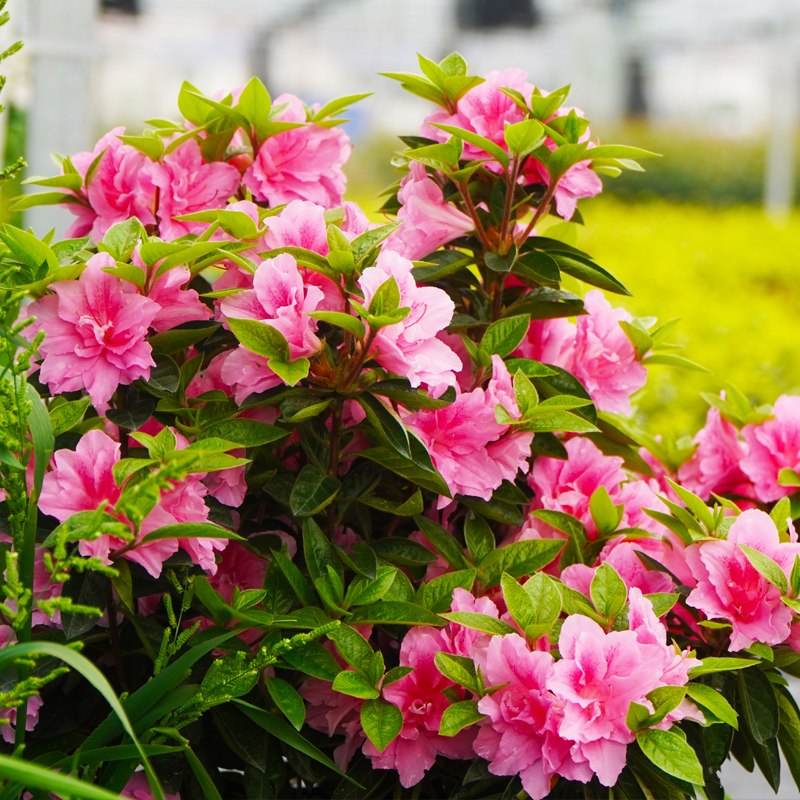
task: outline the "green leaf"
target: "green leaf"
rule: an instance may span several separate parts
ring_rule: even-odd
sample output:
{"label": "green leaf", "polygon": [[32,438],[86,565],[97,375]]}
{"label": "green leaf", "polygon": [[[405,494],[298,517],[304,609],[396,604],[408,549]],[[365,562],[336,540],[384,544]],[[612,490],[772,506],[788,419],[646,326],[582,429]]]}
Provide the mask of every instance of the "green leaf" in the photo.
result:
{"label": "green leaf", "polygon": [[332,686],[332,690],[354,697],[364,699],[373,699],[380,696],[380,692],[376,689],[360,674],[356,672],[346,670],[339,673],[334,680]]}
{"label": "green leaf", "polygon": [[591,599],[598,613],[607,619],[612,619],[621,611],[627,601],[627,589],[624,582],[614,568],[607,562],[598,567],[591,582]]}
{"label": "green leaf", "polygon": [[141,223],[135,216],[123,222],[117,223],[110,227],[103,238],[103,249],[110,253],[116,262],[128,262],[136,245],[142,236],[143,230]]}
{"label": "green leaf", "polygon": [[454,570],[467,570],[472,566],[464,554],[462,547],[450,533],[432,520],[422,516],[414,517],[416,523],[435,551],[439,553]]}
{"label": "green leaf", "polygon": [[672,776],[696,785],[704,786],[703,771],[694,751],[682,737],[671,731],[653,729],[637,732],[636,740],[645,756],[660,769]]}
{"label": "green leaf", "polygon": [[591,496],[589,506],[591,516],[601,535],[607,535],[615,531],[621,522],[624,512],[624,505],[615,505],[611,499],[607,489],[602,485],[595,490]]}
{"label": "green leaf", "polygon": [[691,371],[695,371],[705,373],[709,373],[708,369],[681,356],[670,353],[657,353],[642,359],[641,363],[645,365],[656,364],[680,367]]}
{"label": "green leaf", "polygon": [[446,497],[450,497],[450,491],[442,476],[435,470],[424,467],[415,461],[385,447],[377,447],[358,452],[360,456],[375,462],[421,487]]}
{"label": "green leaf", "polygon": [[408,433],[398,416],[393,413],[381,402],[370,393],[361,393],[356,398],[363,408],[369,421],[382,441],[403,456],[411,458],[410,443]]}
{"label": "green leaf", "polygon": [[266,769],[267,762],[264,732],[240,711],[231,704],[227,704],[214,708],[211,713],[215,726],[227,744],[235,754],[249,765],[260,770]]}
{"label": "green leaf", "polygon": [[278,678],[272,677],[264,679],[268,693],[279,709],[287,718],[294,728],[299,731],[302,727],[305,719],[305,705],[299,693],[287,682]]}
{"label": "green leaf", "polygon": [[312,759],[320,763],[337,774],[355,784],[355,782],[339,769],[333,761],[315,746],[309,742],[295,730],[278,717],[241,700],[236,699],[232,701],[251,719],[273,736]]}
{"label": "green leaf", "polygon": [[668,478],[667,482],[685,504],[691,513],[710,531],[714,530],[715,526],[713,517],[709,508],[698,496]]}
{"label": "green leaf", "polygon": [[499,320],[489,325],[481,341],[481,348],[491,355],[496,354],[504,358],[512,353],[523,340],[529,328],[530,320],[529,315],[519,315]]}
{"label": "green leaf", "polygon": [[408,567],[415,567],[429,564],[436,561],[436,556],[431,550],[414,540],[398,537],[389,537],[374,541],[372,545],[374,552],[383,559],[394,565]]}
{"label": "green leaf", "polygon": [[495,547],[495,542],[493,533],[487,522],[473,511],[468,511],[466,518],[464,528],[465,539],[470,556],[475,564],[479,564]]}
{"label": "green leaf", "polygon": [[514,620],[523,631],[535,621],[535,610],[532,598],[516,580],[504,572],[501,577],[501,585],[505,602],[509,612]]}
{"label": "green leaf", "polygon": [[534,120],[527,119],[521,122],[507,126],[504,133],[504,138],[510,152],[518,156],[527,156],[542,143],[544,136],[544,130],[542,125]]}
{"label": "green leaf", "polygon": [[553,257],[561,271],[566,273],[586,283],[617,294],[631,296],[631,292],[609,272],[589,259],[571,253],[561,252],[551,250],[549,254]]}
{"label": "green leaf", "polygon": [[401,711],[393,704],[381,699],[368,699],[363,705],[361,711],[361,723],[364,733],[378,751],[383,752],[386,748],[399,734],[403,724],[403,716]]}
{"label": "green leaf", "polygon": [[71,429],[81,421],[87,409],[91,403],[91,398],[87,396],[85,397],[53,407],[50,411],[50,419],[54,437]]}
{"label": "green leaf", "polygon": [[255,686],[259,675],[258,670],[249,669],[249,659],[245,653],[239,651],[224,656],[212,662],[202,681],[200,691],[205,705],[213,705],[227,702],[234,698],[247,694]]}
{"label": "green leaf", "polygon": [[552,411],[542,405],[537,408],[536,415],[528,422],[527,429],[536,432],[553,432],[592,433],[599,432],[598,428],[583,417],[578,416],[567,411]]}
{"label": "green leaf", "polygon": [[653,608],[653,612],[658,618],[662,617],[672,609],[679,598],[679,594],[669,593],[651,593],[643,596],[651,602]]}
{"label": "green leaf", "polygon": [[333,680],[342,669],[329,651],[318,642],[310,642],[304,646],[283,652],[280,656],[295,669],[314,677],[329,681]]}
{"label": "green leaf", "polygon": [[196,436],[196,443],[208,438],[221,439],[236,443],[240,447],[250,448],[279,441],[289,435],[289,431],[272,425],[254,420],[244,419],[230,419],[214,423]]}
{"label": "green leaf", "polygon": [[354,335],[360,340],[365,339],[366,331],[363,322],[356,317],[348,314],[337,312],[313,311],[315,312],[308,312],[307,316],[336,326],[348,331]]}
{"label": "green leaf", "polygon": [[256,130],[256,135],[263,138],[258,132],[259,127],[269,121],[271,106],[271,98],[265,86],[257,77],[252,77],[240,94],[237,109]]}
{"label": "green leaf", "polygon": [[347,598],[348,604],[352,606],[363,605],[379,601],[388,591],[395,579],[396,568],[388,566],[380,566],[377,570],[376,578],[372,580],[362,577],[353,582],[348,589]]}
{"label": "green leaf", "polygon": [[409,602],[384,600],[372,605],[360,607],[351,615],[347,619],[348,624],[355,625],[376,624],[413,625],[422,625],[441,626],[442,622],[437,615],[426,609]]}
{"label": "green leaf", "polygon": [[691,679],[708,674],[733,670],[745,669],[758,663],[758,661],[750,659],[730,658],[721,658],[712,657],[703,659],[701,665],[690,669],[689,674],[689,678]]}
{"label": "green leaf", "polygon": [[534,613],[529,624],[551,627],[558,618],[562,609],[561,596],[552,578],[542,572],[538,572],[526,581],[523,588],[533,602]]}
{"label": "green leaf", "polygon": [[782,595],[788,594],[789,590],[788,582],[785,574],[779,565],[769,557],[758,551],[746,545],[739,544],[739,546],[754,569],[780,590]]}
{"label": "green leaf", "polygon": [[232,331],[236,337],[245,348],[254,353],[270,359],[274,358],[280,361],[289,362],[290,358],[289,346],[284,336],[278,330],[267,323],[249,319],[228,318],[228,322]]}
{"label": "green leaf", "polygon": [[438,615],[447,620],[484,633],[504,635],[510,633],[517,633],[515,628],[502,620],[483,614],[472,612],[449,612]]}
{"label": "green leaf", "polygon": [[758,669],[747,669],[737,674],[737,685],[740,711],[746,723],[748,729],[758,743],[765,744],[777,736],[779,725],[779,710],[772,685],[764,673]]}
{"label": "green leaf", "polygon": [[268,359],[267,366],[275,372],[287,385],[294,386],[309,375],[310,363],[308,359],[303,356],[292,361],[286,361],[275,358]]}
{"label": "green leaf", "polygon": [[451,607],[453,600],[453,594],[456,588],[461,588],[470,592],[477,573],[474,568],[446,573],[425,584],[424,595],[424,604],[435,613],[439,613],[445,611]]}
{"label": "green leaf", "polygon": [[472,701],[468,700],[453,704],[447,707],[444,712],[441,720],[439,734],[445,736],[454,736],[465,728],[478,722],[485,718],[485,715],[478,711],[478,706],[477,701]]}
{"label": "green leaf", "polygon": [[210,523],[196,522],[192,523],[179,523],[163,526],[148,533],[140,540],[140,544],[145,544],[154,541],[167,539],[188,538],[218,538],[241,541],[247,541],[242,537],[229,530]]}
{"label": "green leaf", "polygon": [[290,496],[290,504],[292,511],[296,516],[305,517],[315,514],[322,510],[335,498],[341,486],[338,478],[322,473],[313,464],[307,464],[299,473]]}
{"label": "green leaf", "polygon": [[159,138],[154,136],[128,136],[120,135],[117,138],[124,143],[133,147],[145,155],[153,161],[158,161],[162,156],[164,149],[163,141]]}
{"label": "green leaf", "polygon": [[286,553],[284,547],[284,551],[272,551],[274,562],[278,565],[301,604],[305,606],[315,606],[315,599],[311,588],[296,565],[291,561]]}
{"label": "green leaf", "polygon": [[198,324],[194,324],[190,327],[172,329],[150,337],[149,341],[154,353],[159,353],[167,355],[171,355],[187,348],[206,338],[213,332],[219,328],[219,324],[212,322],[202,322]]}
{"label": "green leaf", "polygon": [[40,789],[59,797],[78,797],[84,800],[118,800],[120,795],[97,786],[56,771],[49,767],[44,767],[17,757],[0,755],[0,777],[26,787]]}
{"label": "green leaf", "polygon": [[434,126],[444,131],[477,147],[496,159],[504,168],[508,168],[510,160],[508,155],[503,148],[488,139],[470,131],[459,128],[455,126],[433,123]]}
{"label": "green leaf", "polygon": [[800,789],[800,713],[792,695],[782,687],[776,687],[776,698],[779,706],[780,716],[780,727],[778,737],[781,749],[796,785]]}
{"label": "green leaf", "polygon": [[343,624],[330,633],[329,637],[334,641],[342,657],[351,666],[362,674],[368,672],[374,654],[372,648],[363,635],[348,625]]}
{"label": "green leaf", "polygon": [[510,249],[505,253],[501,254],[490,252],[485,253],[484,260],[486,267],[494,272],[503,273],[507,273],[511,272],[517,257],[518,253],[516,245],[512,245]]}
{"label": "green leaf", "polygon": [[552,562],[565,544],[560,540],[529,540],[512,544],[498,551],[501,555],[500,561],[503,570],[513,577],[517,578],[531,574]]}
{"label": "green leaf", "polygon": [[31,404],[31,410],[28,417],[28,427],[33,442],[34,458],[33,490],[31,495],[34,500],[38,498],[41,491],[44,474],[51,461],[55,446],[53,429],[51,419],[43,402],[33,386],[29,384],[26,387],[26,398]]}
{"label": "green leaf", "polygon": [[725,697],[710,686],[704,684],[689,682],[686,687],[687,695],[704,708],[708,709],[718,718],[735,729],[738,729],[738,715]]}
{"label": "green leaf", "polygon": [[311,518],[305,518],[302,523],[303,547],[306,563],[309,574],[314,581],[321,577],[328,577],[328,568],[333,569],[341,579],[344,571],[332,545],[320,528]]}

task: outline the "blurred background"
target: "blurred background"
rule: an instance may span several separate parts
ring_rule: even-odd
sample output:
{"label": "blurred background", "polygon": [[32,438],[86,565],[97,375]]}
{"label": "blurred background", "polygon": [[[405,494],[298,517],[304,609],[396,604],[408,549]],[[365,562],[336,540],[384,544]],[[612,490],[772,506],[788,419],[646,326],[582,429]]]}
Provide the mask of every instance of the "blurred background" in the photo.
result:
{"label": "blurred background", "polygon": [[[544,92],[572,83],[571,99],[593,122],[593,136],[655,150],[665,157],[646,164],[648,171],[606,180],[605,194],[584,204],[579,243],[633,290],[634,298],[613,299],[638,316],[681,317],[680,337],[688,357],[708,367],[710,375],[654,366],[637,414],[651,432],[677,436],[693,433],[702,424],[707,407],[698,392],[718,392],[729,379],[757,403],[773,402],[780,393],[800,393],[800,268],[800,217],[795,210],[795,171],[800,83],[800,0],[299,0],[9,0],[12,23],[0,29],[5,47],[22,37],[26,47],[2,66],[10,79],[3,95],[7,110],[0,118],[0,150],[7,164],[24,154],[32,176],[55,173],[50,151],[66,154],[89,149],[100,135],[120,124],[137,134],[146,118],[177,118],[176,97],[184,79],[208,94],[233,89],[258,74],[274,96],[291,91],[310,104],[346,94],[375,92],[353,109],[347,128],[356,147],[348,166],[349,196],[371,211],[380,207],[375,195],[397,177],[389,163],[400,133],[413,134],[431,107],[377,72],[418,71],[416,52],[437,60],[456,48],[467,58],[474,73],[520,66]],[[764,781],[729,763],[727,782],[732,799],[773,796]],[[62,235],[71,215],[53,206],[11,219],[44,235],[52,226]],[[21,187],[9,186],[0,199],[0,217],[8,220],[7,202]],[[785,770],[781,798],[799,797]]]}
{"label": "blurred background", "polygon": [[[656,366],[638,407],[641,418],[653,432],[694,433],[707,410],[698,391],[717,392],[729,379],[757,402],[772,402],[782,392],[800,392],[800,357],[795,320],[800,304],[800,218],[794,213],[796,148],[800,81],[800,0],[439,0],[9,0],[12,22],[0,31],[7,45],[21,36],[25,49],[4,64],[10,80],[3,95],[8,111],[0,117],[0,149],[7,163],[24,153],[32,176],[54,173],[50,150],[66,154],[90,148],[99,136],[118,124],[139,133],[146,118],[177,118],[176,98],[183,79],[207,93],[226,92],[258,74],[274,96],[291,91],[310,104],[344,94],[375,92],[353,108],[347,128],[356,146],[348,168],[350,197],[372,210],[381,205],[374,195],[396,179],[389,162],[400,133],[413,134],[430,107],[377,72],[418,71],[416,52],[437,60],[457,48],[477,74],[518,66],[545,91],[572,83],[571,99],[593,121],[593,136],[655,150],[665,157],[646,164],[648,171],[605,180],[604,196],[584,203],[580,244],[629,286],[635,297],[618,300],[637,316],[681,317],[680,336],[687,356],[709,368],[710,376]],[[24,223],[41,234],[53,227],[61,234],[71,216],[55,206],[28,211]],[[7,187],[4,204],[19,188]]]}

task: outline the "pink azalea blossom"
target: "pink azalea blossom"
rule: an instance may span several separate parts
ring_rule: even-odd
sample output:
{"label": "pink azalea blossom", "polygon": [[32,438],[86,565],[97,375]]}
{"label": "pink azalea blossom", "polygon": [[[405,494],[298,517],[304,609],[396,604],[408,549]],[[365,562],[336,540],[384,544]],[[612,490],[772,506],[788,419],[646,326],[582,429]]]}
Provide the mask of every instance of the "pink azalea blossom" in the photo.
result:
{"label": "pink azalea blossom", "polygon": [[159,233],[163,239],[170,241],[190,233],[201,233],[206,227],[205,223],[178,221],[175,217],[210,209],[223,208],[239,186],[240,176],[235,167],[223,162],[204,163],[198,142],[190,138],[158,162],[147,163],[144,168],[144,174],[159,191],[158,209]]}
{"label": "pink azalea blossom", "polygon": [[81,152],[72,156],[71,161],[81,176],[85,177],[93,161],[104,153],[88,185],[87,195],[91,208],[71,203],[65,207],[79,217],[67,232],[67,237],[81,237],[89,235],[98,243],[112,225],[136,216],[143,225],[155,224],[154,209],[155,189],[147,180],[143,180],[143,169],[150,161],[145,155],[131,146],[123,143],[118,137],[126,132],[124,127],[117,127],[101,138],[91,152]]}
{"label": "pink azalea blossom", "polygon": [[680,484],[706,501],[711,497],[711,493],[751,496],[754,488],[741,468],[741,463],[748,453],[747,445],[740,439],[736,427],[722,418],[720,411],[713,407],[708,410],[705,426],[695,436],[693,441],[697,445],[697,449],[690,459],[679,468],[677,475]]}
{"label": "pink azalea blossom", "polygon": [[443,713],[451,703],[442,693],[442,689],[456,686],[439,672],[434,663],[434,657],[436,652],[449,652],[449,642],[446,632],[417,626],[408,631],[401,644],[400,665],[413,667],[414,671],[402,679],[384,688],[383,697],[398,707],[403,715],[403,726],[399,735],[381,752],[368,740],[361,750],[371,759],[373,768],[397,770],[402,785],[407,788],[416,785],[433,764],[437,755],[455,759],[470,759],[472,755],[472,743],[475,733],[472,729],[464,729],[454,737],[445,737],[438,734]]}
{"label": "pink azalea blossom", "polygon": [[[120,797],[132,800],[154,800],[154,796],[148,782],[144,772],[136,772],[131,777],[121,792]],[[165,792],[164,795],[165,800],[181,800],[179,795]]]}
{"label": "pink azalea blossom", "polygon": [[[559,180],[554,195],[557,214],[565,220],[570,220],[573,216],[577,207],[577,201],[584,198],[593,197],[601,193],[603,189],[603,185],[599,175],[590,168],[590,161],[581,161],[571,167]],[[531,160],[530,165],[529,176],[539,180],[547,186],[551,184],[548,170],[540,162]]]}
{"label": "pink azalea blossom", "polygon": [[[510,376],[501,358],[494,356],[492,360],[494,373],[485,392],[480,387],[471,392],[458,394],[455,402],[445,408],[429,411],[419,411],[404,418],[405,424],[425,445],[437,469],[446,481],[451,492],[490,499],[493,491],[505,480],[513,480],[518,469],[527,470],[527,459],[530,455],[531,433],[514,433],[505,439],[501,439],[510,427],[495,422],[495,407],[501,396],[510,415],[518,417],[520,413],[510,392]],[[439,497],[439,509],[449,502],[447,498]]]}
{"label": "pink azalea blossom", "polygon": [[781,469],[800,470],[800,396],[783,395],[779,397],[774,406],[774,418],[758,424],[745,425],[742,434],[750,450],[741,461],[741,467],[747,477],[753,482],[756,498],[762,502],[771,502],[793,493],[796,487],[782,486],[777,482]]}
{"label": "pink azalea blossom", "polygon": [[55,393],[60,393],[86,389],[96,406],[108,402],[120,384],[128,384],[140,377],[146,378],[153,363],[150,346],[145,340],[148,327],[159,311],[158,303],[137,294],[135,286],[103,272],[103,268],[115,266],[113,259],[108,253],[99,253],[91,258],[78,280],[57,281],[49,286],[54,292],[34,301],[25,311],[27,316],[36,318],[36,322],[24,330],[30,339],[41,329],[47,335],[39,350],[44,357],[39,379]]}
{"label": "pink azalea blossom", "polygon": [[[245,464],[220,470],[209,474],[203,481],[210,495],[214,496],[220,503],[237,509],[243,503],[247,488],[245,477]],[[238,458],[244,458],[246,453],[244,448],[233,449],[229,454]]]}
{"label": "pink azalea blossom", "polygon": [[[209,319],[212,315],[210,309],[200,301],[198,293],[193,289],[187,287],[192,277],[187,267],[173,267],[154,281],[147,295],[148,299],[158,304],[160,308],[151,322],[151,327],[158,333],[168,330],[186,322]],[[133,263],[145,269],[137,247],[132,258]]]}
{"label": "pink azalea blossom", "polygon": [[209,578],[209,583],[230,605],[237,587],[241,591],[251,589],[262,589],[267,565],[267,561],[256,556],[236,541],[230,541],[222,553],[221,560],[217,567],[216,573]]}
{"label": "pink azalea blossom", "polygon": [[456,238],[472,230],[475,226],[471,219],[450,203],[445,202],[441,187],[429,176],[420,162],[411,162],[408,175],[401,181],[398,199],[402,206],[397,213],[397,219],[403,222],[386,241],[385,247],[413,261],[418,260]]}
{"label": "pink azalea blossom", "polygon": [[[473,88],[458,101],[456,114],[450,115],[445,109],[438,109],[426,117],[421,129],[421,135],[443,142],[451,137],[433,124],[448,124],[476,133],[507,149],[504,136],[506,124],[514,124],[524,120],[524,113],[511,98],[500,91],[500,87],[512,88],[520,92],[527,101],[533,93],[534,86],[528,82],[526,72],[513,68],[503,71],[492,71],[487,74],[484,82]],[[487,154],[475,145],[464,142],[463,158],[476,159],[486,158]],[[491,168],[499,171],[500,165],[496,162],[488,162]]]}
{"label": "pink azalea blossom", "polygon": [[[254,277],[253,288],[225,298],[220,305],[221,312],[227,317],[258,320],[274,327],[287,339],[292,360],[312,355],[320,348],[320,342],[314,334],[318,323],[306,314],[318,309],[324,294],[317,286],[305,286],[295,259],[290,254],[281,254],[260,264]],[[249,394],[279,385],[282,381],[266,364],[267,359],[240,346],[226,357],[221,373],[222,379],[233,388],[236,401],[240,403]]]}
{"label": "pink azalea blossom", "polygon": [[776,525],[766,513],[756,510],[749,510],[742,513],[731,526],[725,540],[699,542],[688,547],[685,553],[686,561],[698,584],[687,598],[687,604],[702,611],[710,620],[720,618],[730,621],[732,628],[730,651],[745,649],[756,642],[775,646],[789,637],[792,612],[782,603],[780,590],[762,576],[749,562],[739,544],[746,545],[762,553],[776,562],[788,577],[791,571],[796,555],[800,554],[800,545],[793,542],[781,543]]}
{"label": "pink azalea blossom", "polygon": [[265,249],[273,249],[290,246],[310,250],[324,256],[328,254],[329,250],[327,239],[327,225],[324,217],[325,207],[309,201],[292,200],[280,213],[265,220],[268,229],[263,238]]}
{"label": "pink azalea blossom", "polygon": [[599,410],[626,415],[631,413],[630,396],[643,387],[647,379],[647,369],[637,360],[635,349],[619,324],[623,321],[631,322],[631,316],[621,308],[613,309],[600,290],[591,290],[585,296],[585,307],[589,314],[577,317],[573,374],[583,383]]}
{"label": "pink azalea blossom", "polygon": [[561,737],[558,732],[563,703],[546,686],[553,673],[554,659],[549,653],[529,650],[524,638],[513,633],[500,637],[492,637],[483,671],[487,685],[503,686],[499,690],[480,699],[478,709],[489,718],[481,726],[474,744],[475,753],[491,762],[488,770],[497,775],[520,775],[525,792],[534,800],[540,800],[550,793],[552,777],[560,774],[571,780],[588,782],[593,774],[586,764],[573,762],[570,753],[573,742]]}
{"label": "pink azalea blossom", "polygon": [[526,337],[516,350],[514,355],[535,360],[570,370],[574,362],[576,331],[576,325],[563,318],[557,318],[548,320],[532,320]]}
{"label": "pink azalea blossom", "polygon": [[[272,207],[295,200],[309,200],[327,209],[341,205],[346,182],[342,167],[349,157],[351,149],[346,133],[338,127],[328,128],[310,124],[275,135],[263,142],[253,163],[244,174],[243,182],[257,200],[267,200]],[[306,111],[298,97],[284,93],[273,101],[275,106],[288,103],[288,108],[279,116],[280,120],[306,123]]]}
{"label": "pink azalea blossom", "polygon": [[411,272],[412,262],[394,252],[385,249],[379,255],[375,265],[364,270],[358,282],[365,295],[364,306],[368,308],[373,297],[380,286],[393,277],[396,281],[400,296],[399,306],[411,308],[407,317],[400,322],[381,328],[374,339],[371,352],[372,357],[388,370],[408,378],[412,386],[418,386],[423,382],[433,386],[455,385],[454,371],[462,369],[460,359],[437,336],[451,321],[455,305],[444,291],[435,287],[417,286]]}

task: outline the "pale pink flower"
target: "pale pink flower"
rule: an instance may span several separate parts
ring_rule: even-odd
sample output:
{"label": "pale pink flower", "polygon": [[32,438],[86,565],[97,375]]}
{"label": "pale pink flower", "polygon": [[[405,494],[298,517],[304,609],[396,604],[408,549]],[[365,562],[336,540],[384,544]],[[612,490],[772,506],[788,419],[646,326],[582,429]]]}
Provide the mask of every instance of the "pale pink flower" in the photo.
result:
{"label": "pale pink flower", "polygon": [[680,484],[706,501],[711,497],[711,493],[721,494],[752,495],[753,489],[752,484],[741,468],[741,462],[748,454],[748,447],[739,437],[736,427],[722,418],[718,409],[711,407],[708,411],[705,425],[695,436],[693,441],[697,445],[697,449],[690,459],[679,468],[677,475]]}
{"label": "pale pink flower", "polygon": [[313,202],[301,200],[292,200],[280,213],[265,220],[268,229],[263,238],[265,249],[274,249],[287,246],[303,248],[326,256],[329,251],[327,239],[327,226],[324,216],[325,208]]}
{"label": "pale pink flower", "polygon": [[102,272],[103,268],[116,266],[113,258],[105,252],[91,257],[78,280],[57,281],[49,286],[54,292],[35,301],[25,309],[25,317],[36,317],[36,322],[24,330],[29,339],[42,329],[47,335],[39,349],[44,357],[40,375],[41,382],[48,384],[53,392],[60,393],[86,389],[96,406],[108,402],[120,384],[128,384],[140,377],[147,377],[152,366],[151,347],[145,340],[148,327],[159,311],[158,303],[137,294],[135,285]]}
{"label": "pale pink flower", "polygon": [[[154,800],[154,796],[147,780],[145,773],[140,771],[133,774],[121,792],[120,797],[132,800]],[[165,800],[180,800],[179,794],[165,793],[164,794]]]}
{"label": "pale pink flower", "polygon": [[[527,472],[527,459],[530,455],[531,433],[513,433],[506,439],[500,439],[510,428],[495,421],[495,406],[501,396],[511,416],[520,416],[515,402],[503,387],[510,386],[510,379],[503,360],[495,355],[492,359],[494,374],[486,390],[479,388],[467,393],[459,393],[454,403],[442,409],[418,411],[404,418],[404,423],[425,445],[437,469],[447,483],[451,492],[480,497],[489,501],[493,491],[505,480],[513,480],[519,468]],[[439,509],[449,502],[447,498],[439,497]]]}
{"label": "pale pink flower", "polygon": [[[168,330],[186,322],[209,319],[212,315],[210,309],[200,301],[198,293],[187,286],[192,278],[188,267],[172,267],[155,281],[147,294],[147,298],[158,304],[160,308],[151,322],[151,327],[158,333]],[[133,263],[145,269],[137,247],[132,258]],[[153,269],[157,269],[157,264]]]}
{"label": "pale pink flower", "polygon": [[540,800],[550,793],[552,776],[560,774],[571,780],[588,782],[593,774],[586,764],[573,762],[569,752],[574,742],[562,738],[558,733],[563,704],[546,686],[553,673],[553,657],[548,653],[529,650],[524,638],[514,633],[499,637],[492,637],[483,671],[487,685],[503,686],[499,690],[480,699],[478,709],[489,718],[482,724],[473,749],[480,756],[490,761],[489,771],[497,775],[520,775],[525,792],[534,800]]}
{"label": "pale pink flower", "polygon": [[159,233],[163,239],[169,241],[191,233],[202,233],[207,224],[199,222],[181,222],[173,218],[205,210],[223,208],[239,186],[240,176],[235,167],[223,162],[206,163],[203,159],[199,145],[194,139],[189,139],[163,158],[161,162],[150,162],[144,166],[144,175],[159,191],[158,207]]}
{"label": "pale pink flower", "polygon": [[635,349],[619,324],[622,320],[630,322],[632,316],[622,309],[613,309],[600,290],[591,290],[585,296],[585,307],[589,314],[577,317],[574,365],[573,374],[583,383],[599,410],[626,415],[631,413],[630,396],[643,387],[647,379],[647,369],[637,359]]}
{"label": "pale pink flower", "polygon": [[[207,488],[210,495],[214,496],[221,503],[227,506],[238,508],[243,502],[247,489],[245,477],[245,464],[220,470],[209,474],[203,481]],[[244,458],[246,454],[245,448],[238,448],[230,451],[230,455],[239,458]]]}
{"label": "pale pink flower", "polygon": [[471,219],[453,205],[444,201],[442,190],[436,182],[428,176],[423,165],[418,162],[411,162],[408,175],[401,181],[398,199],[402,206],[397,213],[397,219],[403,223],[392,233],[385,243],[386,247],[413,261],[417,260],[435,251],[445,244],[472,230],[475,226]]}
{"label": "pale pink flower", "polygon": [[[263,142],[253,163],[244,174],[243,182],[257,200],[267,200],[272,207],[295,200],[309,200],[328,209],[341,205],[346,182],[342,167],[349,157],[351,148],[347,134],[339,127],[327,128],[311,124],[275,135]],[[288,103],[288,108],[280,115],[279,120],[306,123],[306,111],[298,97],[288,94],[283,94],[273,100],[275,106]]]}
{"label": "pale pink flower", "polygon": [[752,566],[739,545],[747,545],[775,561],[788,577],[791,571],[796,555],[800,554],[800,545],[793,542],[781,543],[776,525],[766,513],[756,510],[749,510],[742,513],[731,526],[725,540],[699,542],[688,547],[685,552],[686,562],[698,583],[686,600],[687,604],[702,611],[709,619],[719,618],[728,620],[732,626],[730,650],[734,651],[744,649],[756,642],[772,645],[778,644],[789,638],[792,615],[791,610],[782,603],[780,591]]}
{"label": "pale pink flower", "polygon": [[442,689],[456,686],[439,672],[434,662],[436,652],[450,652],[450,645],[446,632],[435,629],[416,627],[408,631],[403,639],[400,652],[400,665],[413,667],[414,671],[399,681],[384,688],[383,693],[385,699],[395,704],[403,713],[403,724],[400,734],[381,752],[368,740],[361,749],[371,760],[373,768],[397,770],[402,785],[406,788],[416,785],[434,762],[437,755],[455,759],[471,759],[474,730],[467,728],[453,737],[445,737],[438,734],[444,711],[451,703],[442,693]]}
{"label": "pale pink flower", "polygon": [[745,425],[742,434],[750,450],[741,461],[741,468],[749,479],[753,482],[756,498],[762,502],[771,502],[793,493],[796,487],[783,486],[778,483],[779,474],[783,468],[800,471],[800,396],[782,395],[774,405],[774,418],[758,424]]}
{"label": "pale pink flower", "polygon": [[513,355],[534,360],[560,367],[569,371],[573,366],[574,362],[576,331],[576,325],[563,318],[542,320],[532,320],[526,336]]}
{"label": "pale pink flower", "polygon": [[[226,317],[257,320],[272,326],[286,338],[292,360],[312,355],[320,348],[320,341],[314,334],[318,323],[307,314],[318,308],[323,298],[323,291],[315,286],[306,286],[294,258],[288,254],[281,254],[260,264],[254,277],[253,288],[225,298],[220,305],[221,313]],[[266,359],[240,346],[226,357],[221,373],[222,379],[233,388],[236,401],[240,402],[252,392],[265,390],[281,383],[281,379],[267,366]]]}
{"label": "pale pink flower", "polygon": [[81,152],[72,156],[71,160],[80,175],[85,178],[91,164],[100,154],[104,153],[90,181],[86,193],[92,209],[72,203],[64,206],[79,217],[67,232],[67,237],[81,237],[89,235],[98,243],[112,225],[136,216],[143,225],[155,224],[154,210],[155,188],[147,181],[142,179],[142,170],[150,161],[145,155],[131,146],[123,143],[118,137],[126,132],[124,127],[116,127],[97,142],[92,152]]}
{"label": "pale pink flower", "polygon": [[400,296],[399,306],[411,308],[409,315],[400,322],[381,328],[375,337],[370,354],[387,370],[408,378],[412,386],[416,387],[423,383],[433,386],[455,385],[454,371],[461,370],[461,360],[437,336],[451,321],[454,310],[454,303],[444,291],[435,287],[417,286],[411,272],[412,262],[389,250],[383,250],[374,265],[365,269],[358,282],[365,296],[364,305],[367,309],[379,286],[392,278],[396,280]]}

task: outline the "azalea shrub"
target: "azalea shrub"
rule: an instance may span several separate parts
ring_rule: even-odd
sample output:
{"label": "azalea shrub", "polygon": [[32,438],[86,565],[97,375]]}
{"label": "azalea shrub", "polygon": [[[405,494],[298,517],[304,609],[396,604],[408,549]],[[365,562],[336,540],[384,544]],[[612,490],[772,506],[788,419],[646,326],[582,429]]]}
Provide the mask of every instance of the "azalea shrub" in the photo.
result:
{"label": "azalea shrub", "polygon": [[5,225],[0,230],[3,310],[0,421],[0,545],[4,562],[0,668],[3,797],[262,798],[724,798],[719,768],[732,757],[779,789],[781,749],[793,779],[800,782],[800,716],[787,679],[800,673],[800,544],[791,520],[800,514],[800,398],[787,396],[757,409],[732,385],[709,401],[707,424],[685,448],[637,427],[631,414],[651,367],[695,368],[670,342],[676,322],[633,318],[608,300],[629,290],[571,240],[580,202],[651,152],[595,141],[582,111],[566,106],[567,88],[544,93],[516,68],[477,78],[456,52],[437,64],[420,57],[423,75],[387,74],[433,104],[416,135],[403,135],[379,223],[343,197],[349,145],[340,115],[363,94],[308,107],[291,94],[271,99],[260,80],[214,98],[185,83],[178,99],[181,121],[153,120],[140,136],[113,129],[91,151],[63,158],[59,176],[28,179],[47,191],[23,196],[16,207],[61,203],[75,215],[66,241]]}

